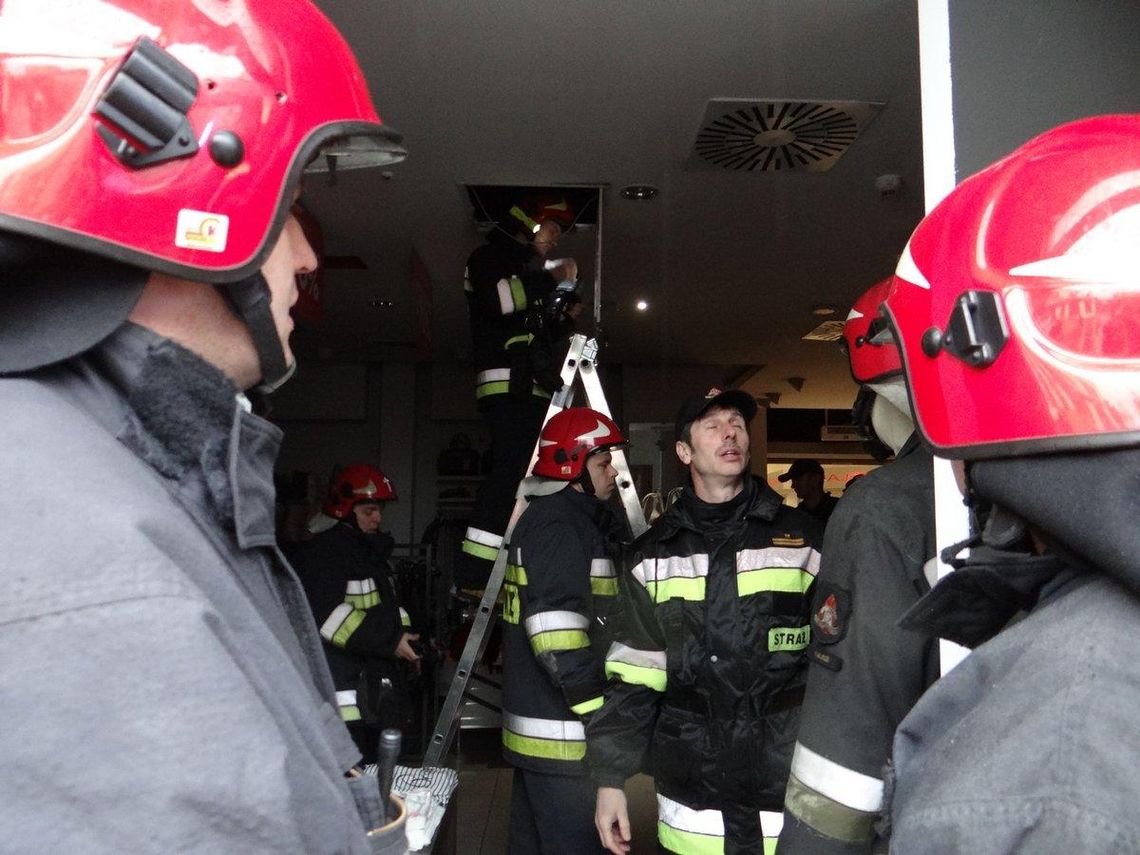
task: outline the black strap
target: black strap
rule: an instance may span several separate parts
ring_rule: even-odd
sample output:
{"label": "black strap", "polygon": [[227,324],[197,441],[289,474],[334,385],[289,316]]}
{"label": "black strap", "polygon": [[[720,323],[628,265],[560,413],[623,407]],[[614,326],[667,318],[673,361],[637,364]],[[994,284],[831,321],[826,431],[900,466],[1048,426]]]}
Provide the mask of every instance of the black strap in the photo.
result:
{"label": "black strap", "polygon": [[220,289],[237,315],[250,331],[257,352],[262,375],[261,381],[253,390],[259,394],[269,394],[278,388],[292,376],[295,366],[287,364],[284,350],[271,311],[271,292],[262,272],[258,271],[250,276],[236,282],[223,285]]}

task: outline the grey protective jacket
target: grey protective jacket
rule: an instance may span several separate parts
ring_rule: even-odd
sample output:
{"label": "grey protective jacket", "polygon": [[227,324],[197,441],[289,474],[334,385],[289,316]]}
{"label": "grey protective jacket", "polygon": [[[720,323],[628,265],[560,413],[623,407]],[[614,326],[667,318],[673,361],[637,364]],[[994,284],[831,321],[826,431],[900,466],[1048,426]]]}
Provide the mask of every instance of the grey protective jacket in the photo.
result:
{"label": "grey protective jacket", "polygon": [[[1140,852],[1140,572],[1137,568],[1140,450],[1128,449],[975,462],[969,470],[975,493],[1031,524],[1047,548],[1043,555],[1027,549],[1015,523],[1005,523],[992,511],[983,538],[960,568],[938,583],[906,618],[908,623],[922,622],[975,650],[925,693],[899,727],[894,743],[895,781],[890,803],[891,853],[929,852],[986,855],[1015,852],[1056,855]],[[1018,610],[1029,612],[1023,619],[1009,621]]]}
{"label": "grey protective jacket", "polygon": [[317,631],[297,580],[275,547],[273,469],[281,431],[241,407],[235,387],[216,369],[173,343],[128,323],[92,352],[27,376],[0,378],[0,758],[0,825],[9,851],[138,852],[368,852],[363,827],[374,824],[379,802],[374,778],[344,778],[359,755],[339,718]]}

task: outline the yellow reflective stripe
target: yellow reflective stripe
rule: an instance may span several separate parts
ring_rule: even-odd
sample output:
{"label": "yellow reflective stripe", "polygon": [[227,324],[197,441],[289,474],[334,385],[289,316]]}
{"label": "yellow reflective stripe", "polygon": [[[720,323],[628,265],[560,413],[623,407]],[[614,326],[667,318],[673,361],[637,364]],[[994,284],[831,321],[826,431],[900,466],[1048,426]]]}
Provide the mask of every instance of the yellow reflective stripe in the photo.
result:
{"label": "yellow reflective stripe", "polygon": [[527,585],[528,583],[525,568],[520,565],[514,564],[506,564],[504,580],[507,582],[511,582],[517,585]]}
{"label": "yellow reflective stripe", "polygon": [[[496,381],[478,386],[476,390],[476,395],[477,399],[496,394],[506,394],[509,390],[509,381]],[[532,385],[531,394],[537,397],[551,399],[551,393],[542,388],[537,385]]]}
{"label": "yellow reflective stripe", "polygon": [[464,552],[479,558],[491,561],[495,560],[498,550],[466,539],[462,543],[461,549]]}
{"label": "yellow reflective stripe", "polygon": [[527,334],[518,335],[507,339],[504,345],[504,350],[509,349],[515,344],[520,343],[528,345],[533,342],[534,335],[529,333]]}
{"label": "yellow reflective stripe", "polygon": [[378,592],[373,591],[366,594],[350,594],[345,596],[345,602],[356,608],[365,609],[378,605],[381,601]]}
{"label": "yellow reflective stripe", "polygon": [[362,717],[358,706],[354,705],[349,706],[343,706],[339,708],[342,721],[347,722],[359,721]]}
{"label": "yellow reflective stripe", "polygon": [[685,577],[675,577],[656,581],[645,581],[645,586],[650,596],[656,604],[674,598],[679,598],[690,601],[701,601],[705,600],[706,579],[702,577],[689,578]]}
{"label": "yellow reflective stripe", "polygon": [[798,568],[761,568],[737,573],[738,596],[745,596],[758,593],[792,593],[805,594],[815,577],[809,571]]}
{"label": "yellow reflective stripe", "polygon": [[510,280],[510,288],[513,300],[516,310],[520,311],[527,308],[527,298],[524,285],[519,276],[512,276]]}
{"label": "yellow reflective stripe", "polygon": [[600,596],[616,596],[619,592],[617,579],[612,577],[608,578],[592,577],[590,581],[591,591],[593,595]]}
{"label": "yellow reflective stripe", "polygon": [[[657,827],[657,832],[660,843],[667,849],[672,852],[688,855],[724,855],[724,836],[708,835],[676,829],[659,820]],[[764,854],[767,855],[767,847]]]}
{"label": "yellow reflective stripe", "polygon": [[598,709],[603,705],[604,697],[599,696],[569,707],[571,711],[578,715],[584,715]]}
{"label": "yellow reflective stripe", "polygon": [[402,607],[399,607],[399,611],[401,620],[401,626],[406,628],[412,626],[411,621],[409,613]]}
{"label": "yellow reflective stripe", "polygon": [[531,647],[536,654],[581,649],[589,646],[588,634],[582,630],[553,630],[539,633],[530,637]]}
{"label": "yellow reflective stripe", "polygon": [[776,627],[769,630],[768,635],[768,651],[773,652],[793,652],[805,649],[811,641],[811,627],[806,625],[797,627]]}
{"label": "yellow reflective stripe", "polygon": [[502,730],[502,741],[504,746],[514,752],[521,755],[545,759],[571,761],[583,760],[586,755],[586,743],[582,741],[566,741],[525,736],[515,733],[504,726]]}
{"label": "yellow reflective stripe", "polygon": [[616,677],[626,684],[641,685],[659,692],[665,691],[668,676],[664,670],[629,664],[629,663],[608,660],[605,664],[605,673],[607,677]]}
{"label": "yellow reflective stripe", "polygon": [[351,636],[364,620],[366,616],[366,612],[354,609],[344,620],[330,639],[331,643],[337,646],[343,647]]}

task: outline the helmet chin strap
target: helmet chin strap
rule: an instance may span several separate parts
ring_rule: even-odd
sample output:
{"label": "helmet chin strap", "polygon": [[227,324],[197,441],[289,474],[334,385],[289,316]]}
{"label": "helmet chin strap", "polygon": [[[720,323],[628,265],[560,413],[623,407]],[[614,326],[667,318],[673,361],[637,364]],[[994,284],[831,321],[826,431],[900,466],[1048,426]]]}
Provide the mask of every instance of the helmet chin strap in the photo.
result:
{"label": "helmet chin strap", "polygon": [[275,391],[291,377],[295,370],[295,363],[287,364],[284,349],[277,331],[271,310],[271,292],[262,272],[258,271],[244,279],[217,287],[227,300],[235,313],[249,330],[257,353],[262,374],[262,380],[250,391],[258,395],[267,395]]}

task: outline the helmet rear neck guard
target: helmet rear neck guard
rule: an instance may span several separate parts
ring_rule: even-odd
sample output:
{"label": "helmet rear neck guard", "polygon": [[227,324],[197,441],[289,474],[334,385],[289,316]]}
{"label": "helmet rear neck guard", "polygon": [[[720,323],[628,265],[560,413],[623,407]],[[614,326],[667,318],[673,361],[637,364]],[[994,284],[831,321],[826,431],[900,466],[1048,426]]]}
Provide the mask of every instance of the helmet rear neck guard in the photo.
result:
{"label": "helmet rear neck guard", "polygon": [[917,227],[901,257],[885,307],[900,349],[917,425],[925,440],[944,456],[973,459],[1140,445],[1140,220],[1140,115],[1098,117],[1065,125],[1041,135],[958,186]]}

